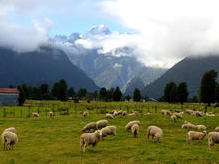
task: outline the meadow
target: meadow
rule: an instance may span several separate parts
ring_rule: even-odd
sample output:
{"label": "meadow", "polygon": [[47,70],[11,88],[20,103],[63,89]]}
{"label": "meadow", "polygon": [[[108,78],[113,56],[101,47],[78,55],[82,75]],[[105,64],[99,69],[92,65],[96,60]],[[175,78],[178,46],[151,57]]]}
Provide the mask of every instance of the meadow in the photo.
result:
{"label": "meadow", "polygon": [[[207,137],[200,143],[194,140],[190,146],[186,142],[187,130],[180,128],[185,119],[195,124],[203,124],[207,126],[207,131],[213,131],[214,127],[219,126],[219,116],[213,117],[195,117],[184,114],[182,120],[179,120],[175,123],[171,121],[169,116],[162,116],[159,111],[163,109],[168,109],[173,110],[182,108],[179,104],[158,103],[110,102],[93,102],[89,103],[85,102],[76,103],[70,102],[46,101],[27,101],[24,107],[0,107],[0,132],[9,127],[16,127],[19,140],[13,151],[3,151],[3,144],[0,145],[0,164],[23,164],[38,163],[42,164],[47,163],[55,164],[86,163],[103,163],[107,164],[116,163],[202,163],[219,163],[219,145],[215,145],[212,150],[208,150]],[[115,139],[111,136],[106,137],[104,141],[100,141],[96,147],[95,153],[91,146],[87,148],[85,153],[80,153],[80,140],[81,130],[85,124],[94,121],[105,119],[105,112],[109,112],[114,109],[118,110],[139,111],[137,116],[116,117],[112,120],[109,120],[109,124],[117,126],[117,134]],[[146,130],[149,125],[156,125],[162,128],[164,133],[161,143],[157,143],[146,139]],[[131,133],[125,131],[124,127],[128,122],[134,120],[140,120],[141,124],[139,138],[133,138]],[[200,110],[204,111],[204,104],[184,104],[183,110],[187,109]],[[31,112],[40,112],[40,118],[31,118]],[[219,108],[212,107],[207,110],[219,114]],[[48,118],[48,111],[55,111],[55,118]],[[90,115],[86,118],[82,118],[83,111],[89,111]],[[144,115],[150,111],[151,115]]]}

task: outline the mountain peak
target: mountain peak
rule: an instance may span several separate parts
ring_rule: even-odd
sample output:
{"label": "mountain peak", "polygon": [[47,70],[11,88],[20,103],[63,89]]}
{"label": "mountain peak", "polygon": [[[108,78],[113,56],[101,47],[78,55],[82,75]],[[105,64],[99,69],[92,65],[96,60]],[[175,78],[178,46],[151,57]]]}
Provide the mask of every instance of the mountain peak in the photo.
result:
{"label": "mountain peak", "polygon": [[108,27],[107,27],[103,24],[99,25],[94,25],[89,29],[87,33],[90,34],[94,35],[105,34],[106,35],[111,33],[111,32]]}

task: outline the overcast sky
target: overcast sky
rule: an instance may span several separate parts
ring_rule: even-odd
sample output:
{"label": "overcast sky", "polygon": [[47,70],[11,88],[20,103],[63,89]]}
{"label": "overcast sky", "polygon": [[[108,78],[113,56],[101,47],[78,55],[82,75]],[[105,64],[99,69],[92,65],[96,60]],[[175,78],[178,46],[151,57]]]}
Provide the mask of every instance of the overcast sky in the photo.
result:
{"label": "overcast sky", "polygon": [[[170,67],[176,62],[188,56],[204,55],[211,53],[217,53],[219,50],[219,12],[218,8],[219,4],[219,0],[0,0],[0,45],[9,46],[20,51],[36,49],[39,44],[46,43],[50,37],[56,34],[64,34],[68,35],[74,32],[84,33],[93,25],[104,24],[113,31],[119,31],[118,35],[114,34],[104,39],[105,43],[105,49],[111,50],[116,47],[115,43],[121,46],[125,44],[135,47],[136,51],[136,57],[144,63],[151,66]],[[133,33],[129,35],[127,34],[120,35],[122,33]]]}

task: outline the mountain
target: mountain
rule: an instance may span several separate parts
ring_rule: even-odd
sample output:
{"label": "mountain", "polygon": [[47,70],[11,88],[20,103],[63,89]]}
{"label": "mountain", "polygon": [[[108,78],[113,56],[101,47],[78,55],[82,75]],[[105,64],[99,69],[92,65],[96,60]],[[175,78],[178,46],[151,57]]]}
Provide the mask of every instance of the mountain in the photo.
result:
{"label": "mountain", "polygon": [[158,79],[145,87],[142,91],[143,94],[149,96],[149,97],[158,98],[162,96],[163,96],[163,91],[166,84],[172,81],[178,83],[182,82],[186,82],[188,86],[189,95],[190,97],[196,95],[199,89],[200,85],[201,79],[204,73],[212,69],[213,69],[218,72],[219,72],[219,56],[213,55],[206,57],[193,57],[186,58],[181,61],[175,65],[171,68],[164,74]]}
{"label": "mountain", "polygon": [[114,88],[118,86],[122,89],[135,77],[139,77],[147,84],[155,80],[163,74],[166,70],[166,69],[147,67],[136,59],[135,49],[131,47],[120,47],[116,48],[111,51],[106,53],[102,53],[104,47],[100,47],[86,48],[77,44],[79,41],[83,43],[92,43],[98,44],[101,42],[98,38],[107,38],[113,33],[104,25],[100,25],[98,26],[92,26],[86,33],[82,34],[74,33],[70,36],[56,35],[52,40],[54,44],[60,47],[65,51],[69,58],[71,62],[86,73],[90,78],[94,80],[99,87]]}
{"label": "mountain", "polygon": [[25,83],[32,86],[37,86],[43,83],[48,83],[51,88],[53,84],[61,79],[65,79],[69,87],[73,87],[77,90],[81,88],[85,88],[90,91],[98,90],[98,88],[93,81],[89,78],[87,76],[83,71],[79,69],[71,63],[69,59],[66,55],[64,51],[56,48],[47,46],[48,47],[42,47],[38,50],[32,52],[24,53],[20,53],[4,48],[0,48],[0,76],[1,78],[0,83],[0,87],[7,87],[10,85],[14,85],[16,86],[20,84]]}
{"label": "mountain", "polygon": [[137,89],[142,90],[143,89],[145,85],[143,81],[140,77],[135,77],[137,78],[134,78],[126,85],[124,89],[125,91],[124,90],[124,95],[128,95],[132,96],[135,89],[135,88],[139,88]]}

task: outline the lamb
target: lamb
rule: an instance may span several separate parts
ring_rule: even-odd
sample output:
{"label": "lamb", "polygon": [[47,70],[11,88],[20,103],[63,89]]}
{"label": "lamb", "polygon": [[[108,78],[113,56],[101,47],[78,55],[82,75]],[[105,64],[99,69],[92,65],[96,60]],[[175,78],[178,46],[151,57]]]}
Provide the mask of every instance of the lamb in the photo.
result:
{"label": "lamb", "polygon": [[107,126],[101,129],[102,135],[102,137],[105,137],[109,135],[113,135],[115,138],[116,134],[116,126]]}
{"label": "lamb", "polygon": [[219,132],[210,132],[208,136],[208,141],[209,151],[213,145],[214,147],[214,145],[219,143]]}
{"label": "lamb", "polygon": [[92,129],[96,130],[96,122],[91,122],[87,124],[87,126],[86,124],[82,130],[83,132],[90,131]]}
{"label": "lamb", "polygon": [[170,117],[171,113],[169,110],[161,110],[161,114],[164,115],[169,115]]}
{"label": "lamb", "polygon": [[199,140],[199,141],[203,140],[207,133],[206,131],[200,132],[193,131],[189,131],[188,134],[188,142],[187,140],[188,144],[191,144],[191,141],[194,140]]}
{"label": "lamb", "polygon": [[162,129],[156,126],[149,126],[147,130],[147,139],[148,137],[148,140],[151,135],[153,140],[155,137],[159,143],[160,141],[161,137],[162,139],[163,133]]}
{"label": "lamb", "polygon": [[[1,136],[3,144],[4,144],[4,150],[11,150],[9,149],[13,150],[14,146],[18,141],[18,138],[16,134],[12,132],[8,131],[4,131],[6,132],[3,132]],[[7,147],[10,146],[9,148]]]}
{"label": "lamb", "polygon": [[83,152],[85,152],[86,147],[89,145],[93,145],[93,151],[95,151],[95,147],[101,139],[102,138],[102,134],[101,130],[97,130],[93,133],[83,133],[80,138],[80,151],[82,151],[82,146],[83,148]]}
{"label": "lamb", "polygon": [[89,116],[89,113],[87,111],[83,112],[83,115],[82,115],[84,118]]}
{"label": "lamb", "polygon": [[132,132],[134,138],[136,138],[138,136],[139,132],[139,125],[138,124],[134,124],[131,128],[131,132]]}
{"label": "lamb", "polygon": [[49,112],[49,117],[54,117],[54,113],[53,112]]}
{"label": "lamb", "polygon": [[108,125],[108,121],[106,120],[100,120],[96,122],[96,129],[100,129],[106,127]]}
{"label": "lamb", "polygon": [[172,115],[171,116],[171,120],[174,122],[176,122],[177,118],[178,117],[174,114]]}
{"label": "lamb", "polygon": [[113,115],[108,113],[106,115],[107,120],[108,119],[114,119]]}
{"label": "lamb", "polygon": [[204,125],[196,125],[197,130],[206,130],[206,126]]}
{"label": "lamb", "polygon": [[180,127],[182,128],[187,129],[197,129],[197,126],[191,123],[186,123],[188,124],[184,124]]}
{"label": "lamb", "polygon": [[16,129],[14,127],[10,127],[10,128],[5,129],[3,133],[8,131],[14,133],[16,133]]}
{"label": "lamb", "polygon": [[125,130],[128,131],[130,131],[132,126],[135,124],[138,124],[140,127],[140,121],[136,120],[137,121],[131,121],[125,126]]}
{"label": "lamb", "polygon": [[216,127],[215,130],[215,132],[219,132],[219,127]]}
{"label": "lamb", "polygon": [[32,116],[35,117],[39,117],[40,116],[39,113],[32,113]]}

